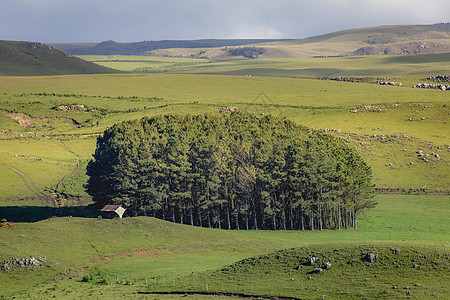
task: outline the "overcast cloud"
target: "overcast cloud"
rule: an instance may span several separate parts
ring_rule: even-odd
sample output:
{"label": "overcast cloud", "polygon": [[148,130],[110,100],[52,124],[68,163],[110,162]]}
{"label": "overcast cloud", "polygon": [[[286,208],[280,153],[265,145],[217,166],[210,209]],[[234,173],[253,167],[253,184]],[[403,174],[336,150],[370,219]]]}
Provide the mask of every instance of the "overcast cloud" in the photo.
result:
{"label": "overcast cloud", "polygon": [[9,40],[21,40],[45,42],[99,42],[107,40],[126,42],[149,40],[218,38],[303,38],[345,29],[386,25],[430,24],[450,21],[450,6],[447,0],[281,0],[272,1],[264,0],[87,0],[0,0],[0,39]]}

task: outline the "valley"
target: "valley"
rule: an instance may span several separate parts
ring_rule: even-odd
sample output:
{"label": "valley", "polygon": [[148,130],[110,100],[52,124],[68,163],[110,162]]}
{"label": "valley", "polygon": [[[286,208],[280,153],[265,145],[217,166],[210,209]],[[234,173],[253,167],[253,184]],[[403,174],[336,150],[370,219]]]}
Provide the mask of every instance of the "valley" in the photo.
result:
{"label": "valley", "polygon": [[[361,29],[298,41],[269,42],[265,47],[277,49],[253,59],[233,58],[192,58],[185,48],[151,50],[166,51],[166,56],[121,55],[115,54],[81,55],[82,61],[99,64],[93,72],[69,73],[60,67],[47,73],[26,67],[18,73],[0,73],[0,132],[0,218],[5,226],[0,227],[0,298],[33,299],[125,298],[148,299],[215,299],[259,297],[263,298],[284,297],[296,299],[389,299],[393,298],[422,299],[444,299],[449,297],[449,279],[450,143],[450,93],[434,84],[448,85],[449,54],[444,52],[408,55],[379,55],[328,57],[308,57],[297,52],[303,45],[313,51],[313,42],[334,43],[333,52],[317,52],[317,56],[341,55],[345,51],[354,51],[367,44],[367,35],[373,36],[372,47],[408,41],[400,31],[410,34],[414,31],[423,38],[445,40],[448,24],[432,26],[432,33],[423,31],[423,27],[392,29]],[[376,206],[363,212],[358,219],[358,229],[289,230],[230,230],[190,226],[183,222],[144,216],[110,219],[99,217],[99,212],[85,209],[93,200],[85,190],[88,179],[86,169],[96,150],[97,140],[108,129],[120,122],[165,115],[193,116],[203,114],[219,119],[233,110],[259,118],[272,115],[314,129],[338,139],[361,156],[372,171]],[[36,267],[17,267],[17,262],[31,257],[44,263]],[[282,50],[291,54],[263,57]],[[370,261],[364,258],[371,253],[378,258]],[[311,257],[319,258],[318,263],[307,263]]]}

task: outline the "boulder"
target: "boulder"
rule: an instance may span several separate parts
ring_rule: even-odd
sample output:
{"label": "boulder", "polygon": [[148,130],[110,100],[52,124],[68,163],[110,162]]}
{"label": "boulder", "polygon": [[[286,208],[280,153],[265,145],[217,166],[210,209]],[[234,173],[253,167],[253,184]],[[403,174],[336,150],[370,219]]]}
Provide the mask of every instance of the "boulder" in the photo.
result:
{"label": "boulder", "polygon": [[375,262],[376,258],[375,254],[371,253],[369,253],[364,256],[364,261],[371,263]]}
{"label": "boulder", "polygon": [[314,257],[310,257],[308,260],[308,265],[314,265],[316,263],[317,259],[317,258],[313,256]]}
{"label": "boulder", "polygon": [[401,252],[400,248],[391,248],[390,250],[393,254],[397,254],[401,253]]}
{"label": "boulder", "polygon": [[327,270],[331,268],[331,263],[330,262],[326,262],[324,265],[324,269],[328,269]]}

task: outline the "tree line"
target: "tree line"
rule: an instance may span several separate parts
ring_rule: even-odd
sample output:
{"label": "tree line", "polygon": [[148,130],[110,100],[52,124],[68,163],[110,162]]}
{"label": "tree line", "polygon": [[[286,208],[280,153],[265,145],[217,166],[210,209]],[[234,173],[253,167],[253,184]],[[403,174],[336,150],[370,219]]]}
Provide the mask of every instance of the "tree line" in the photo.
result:
{"label": "tree line", "polygon": [[128,209],[128,214],[152,216],[184,224],[227,229],[283,229],[309,230],[336,229],[351,227],[357,229],[357,217],[363,210],[374,206],[370,168],[353,149],[348,147],[343,141],[321,132],[298,125],[288,120],[239,112],[217,115],[208,114],[191,116],[167,115],[119,123],[108,129],[98,138],[96,151],[87,168],[88,182],[85,188],[94,200],[93,208],[98,209],[107,204],[120,204]]}

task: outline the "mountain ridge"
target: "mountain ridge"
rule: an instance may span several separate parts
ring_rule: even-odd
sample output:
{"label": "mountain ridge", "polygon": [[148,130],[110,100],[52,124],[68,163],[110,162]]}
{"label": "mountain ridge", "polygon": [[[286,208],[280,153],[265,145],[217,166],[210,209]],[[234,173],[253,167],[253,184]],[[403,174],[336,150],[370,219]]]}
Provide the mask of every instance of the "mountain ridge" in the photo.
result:
{"label": "mountain ridge", "polygon": [[51,44],[51,45],[74,55],[143,55],[195,57],[214,59],[235,59],[244,58],[227,53],[230,47],[256,47],[263,48],[264,52],[253,58],[281,58],[327,56],[373,55],[384,54],[430,54],[450,52],[450,23],[441,23],[430,25],[385,25],[373,27],[357,28],[338,31],[301,39],[279,39],[275,40],[259,39],[218,39],[146,41],[130,43],[119,43],[112,41],[106,41],[96,44]]}

